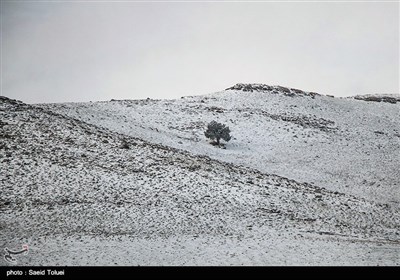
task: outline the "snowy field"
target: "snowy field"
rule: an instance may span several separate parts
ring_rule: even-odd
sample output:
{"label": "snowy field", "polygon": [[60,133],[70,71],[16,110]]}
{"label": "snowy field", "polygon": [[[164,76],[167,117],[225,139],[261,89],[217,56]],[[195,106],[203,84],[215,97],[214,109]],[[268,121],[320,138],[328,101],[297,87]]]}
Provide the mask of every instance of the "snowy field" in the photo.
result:
{"label": "snowy field", "polygon": [[392,244],[340,239],[315,235],[304,236],[300,235],[290,235],[286,233],[280,233],[264,227],[263,231],[239,237],[203,236],[199,237],[187,236],[179,236],[146,238],[112,237],[83,237],[79,238],[65,237],[55,237],[38,239],[31,243],[30,252],[27,256],[20,257],[19,265],[50,266],[111,266],[115,265],[122,266],[228,266],[327,266],[399,266],[399,248]]}
{"label": "snowy field", "polygon": [[[81,103],[29,105],[2,97],[0,101],[0,247],[19,248],[24,244],[29,244],[29,254],[18,257],[18,265],[394,265],[400,265],[399,154],[400,150],[399,113],[400,104],[328,97],[275,88],[262,91],[229,90],[205,96],[187,97],[177,100],[135,100]],[[213,119],[230,125],[233,138],[223,150],[210,145],[203,135],[206,124]],[[8,265],[2,257],[1,264]]]}
{"label": "snowy field", "polygon": [[[203,96],[195,96],[174,100],[133,100],[42,105],[45,108],[123,134],[141,138],[156,143],[173,147],[227,162],[250,167],[269,174],[276,174],[302,182],[306,182],[335,191],[343,192],[383,203],[400,204],[400,101],[396,104],[384,102],[369,102],[353,99],[345,99],[307,93],[280,87],[270,87],[266,90],[250,92],[234,89]],[[225,150],[212,147],[204,136],[205,125],[213,120],[226,124],[231,128],[233,138],[227,145]],[[400,97],[391,94],[393,99]]]}

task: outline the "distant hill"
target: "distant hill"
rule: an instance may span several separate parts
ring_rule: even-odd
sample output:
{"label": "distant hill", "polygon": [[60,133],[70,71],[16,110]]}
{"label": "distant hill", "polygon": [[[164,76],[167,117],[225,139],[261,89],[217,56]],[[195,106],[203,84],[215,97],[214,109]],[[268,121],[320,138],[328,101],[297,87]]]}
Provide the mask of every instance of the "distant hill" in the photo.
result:
{"label": "distant hill", "polygon": [[[53,104],[40,105],[44,108],[126,135],[135,136],[153,142],[231,163],[247,166],[269,174],[273,173],[302,182],[308,182],[333,191],[337,191],[384,203],[400,204],[400,136],[400,104],[381,102],[366,102],[351,98],[337,98],[280,86],[271,86],[260,84],[238,84],[224,91],[202,96],[191,96],[175,100],[125,100],[105,102]],[[218,149],[210,145],[204,135],[204,131],[208,122],[214,120],[229,125],[234,138],[226,145],[226,149]]]}

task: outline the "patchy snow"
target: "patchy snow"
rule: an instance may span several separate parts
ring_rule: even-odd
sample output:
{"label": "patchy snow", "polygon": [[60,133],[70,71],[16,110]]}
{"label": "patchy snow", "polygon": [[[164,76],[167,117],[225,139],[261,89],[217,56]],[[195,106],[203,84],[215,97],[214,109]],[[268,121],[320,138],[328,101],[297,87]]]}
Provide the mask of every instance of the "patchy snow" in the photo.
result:
{"label": "patchy snow", "polygon": [[[14,248],[29,244],[29,255],[18,257],[18,265],[400,265],[400,209],[398,203],[391,203],[385,195],[373,200],[361,193],[362,188],[340,192],[340,183],[327,187],[323,185],[327,171],[322,168],[314,170],[303,166],[314,163],[296,156],[295,149],[315,151],[311,146],[347,137],[345,118],[332,118],[332,112],[314,116],[307,113],[310,108],[302,98],[275,94],[267,101],[262,99],[264,93],[227,91],[206,96],[164,101],[122,101],[32,106],[0,97],[0,247]],[[215,118],[224,121],[232,128],[234,138],[223,150],[212,146],[203,137],[203,125]],[[383,137],[397,152],[398,143],[388,137],[389,125],[399,120],[394,120],[379,129],[385,134],[363,133],[376,138]],[[366,102],[340,99],[338,107],[349,106],[361,111],[357,104]],[[399,162],[393,157],[394,163],[383,163],[379,170],[391,175],[391,165]],[[324,157],[336,170],[334,150]],[[282,100],[293,107],[293,111],[282,111]],[[316,96],[321,106],[330,99]],[[379,118],[392,114],[388,106]],[[358,176],[368,178],[375,168]],[[268,103],[269,108],[264,108],[261,101]],[[333,173],[332,177],[339,181],[339,176]],[[382,191],[394,185],[384,185]],[[307,184],[309,177],[316,182]],[[307,180],[293,180],[296,176]],[[8,265],[2,257],[1,264]],[[293,131],[298,138],[292,139]],[[393,192],[391,199],[397,199]]]}
{"label": "patchy snow", "polygon": [[[400,204],[400,104],[365,102],[359,100],[335,98],[277,86],[269,86],[257,84],[249,85],[239,84],[231,88],[243,88],[247,90],[228,90],[204,96],[195,96],[174,100],[127,100],[107,102],[52,104],[41,105],[43,107],[122,134],[142,138],[152,142],[188,151],[195,154],[206,155],[212,158],[257,169],[265,173],[281,175],[302,182],[307,182],[332,190],[354,195],[383,203]],[[213,120],[227,124],[232,132],[232,140],[228,142],[225,149],[219,149],[211,145],[204,135],[207,123]]]}
{"label": "patchy snow", "polygon": [[[198,237],[177,235],[169,237],[137,238],[132,238],[124,236],[112,237],[93,237],[85,236],[80,238],[62,237],[40,238],[31,243],[30,250],[28,256],[19,258],[19,265],[56,266],[97,266],[108,265],[131,266],[144,265],[157,266],[161,265],[176,266],[218,266],[222,265],[247,266],[283,266],[287,265],[304,266],[316,265],[353,266],[370,266],[385,265],[396,266],[400,265],[399,248],[391,244],[342,239],[315,235],[304,236],[300,234],[295,235],[264,228],[262,232],[251,233],[240,237],[207,235]],[[20,246],[17,242],[15,247]]]}

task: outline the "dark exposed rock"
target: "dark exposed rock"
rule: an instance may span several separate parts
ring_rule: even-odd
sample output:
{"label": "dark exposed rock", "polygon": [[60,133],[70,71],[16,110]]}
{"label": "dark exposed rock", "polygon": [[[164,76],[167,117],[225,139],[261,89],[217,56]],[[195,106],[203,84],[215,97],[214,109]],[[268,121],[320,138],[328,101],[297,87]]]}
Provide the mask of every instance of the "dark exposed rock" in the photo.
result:
{"label": "dark exposed rock", "polygon": [[224,113],[224,109],[220,107],[213,106],[211,107],[207,107],[207,110],[210,111],[216,112],[219,113]]}
{"label": "dark exposed rock", "polygon": [[289,122],[308,128],[313,128],[318,129],[325,132],[330,131],[337,129],[334,121],[329,120],[322,118],[318,118],[313,116],[301,115],[279,114],[272,114],[265,111],[260,111],[261,114],[271,118],[274,120]]}
{"label": "dark exposed rock", "polygon": [[282,92],[289,93],[291,93],[291,90],[288,88],[280,86],[276,87]]}
{"label": "dark exposed rock", "polygon": [[225,90],[240,90],[246,92],[264,92],[269,93],[276,94],[280,93],[290,97],[301,96],[309,96],[313,98],[315,98],[315,96],[320,95],[320,94],[313,92],[305,92],[299,89],[280,86],[271,86],[263,84],[245,84],[239,83]]}
{"label": "dark exposed rock", "polygon": [[359,97],[355,97],[355,99],[360,100],[369,101],[380,102],[383,100],[379,97],[375,96],[372,96],[368,97],[363,97],[365,98]]}
{"label": "dark exposed rock", "polygon": [[26,105],[21,101],[17,100],[8,98],[4,96],[0,96],[0,102],[8,103],[14,105]]}
{"label": "dark exposed rock", "polygon": [[357,95],[359,96],[355,96],[354,99],[359,100],[375,102],[383,102],[388,103],[395,104],[398,102],[400,102],[400,95],[399,97],[393,96],[394,97],[388,96],[381,95],[383,96],[375,95]]}
{"label": "dark exposed rock", "polygon": [[129,144],[125,141],[123,141],[120,146],[121,149],[129,149],[130,148]]}
{"label": "dark exposed rock", "polygon": [[0,128],[6,125],[8,125],[8,123],[1,120],[0,121]]}

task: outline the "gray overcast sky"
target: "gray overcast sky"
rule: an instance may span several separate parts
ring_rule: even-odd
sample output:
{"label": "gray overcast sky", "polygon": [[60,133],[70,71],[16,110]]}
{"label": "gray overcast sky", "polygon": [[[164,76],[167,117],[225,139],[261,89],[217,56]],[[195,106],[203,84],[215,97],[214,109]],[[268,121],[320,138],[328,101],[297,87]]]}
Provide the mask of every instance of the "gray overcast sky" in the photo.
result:
{"label": "gray overcast sky", "polygon": [[344,96],[367,93],[399,93],[399,2],[376,3],[329,3],[325,2],[289,3],[176,3],[100,2],[2,2],[2,95],[30,103],[147,98],[174,98],[186,95],[204,94],[222,90],[239,82],[261,83],[286,86],[338,96]]}

